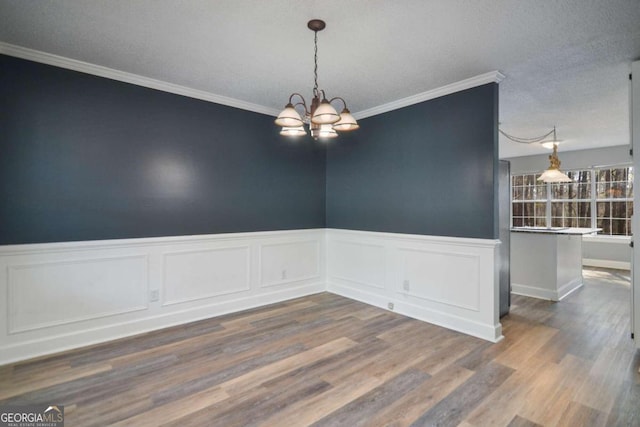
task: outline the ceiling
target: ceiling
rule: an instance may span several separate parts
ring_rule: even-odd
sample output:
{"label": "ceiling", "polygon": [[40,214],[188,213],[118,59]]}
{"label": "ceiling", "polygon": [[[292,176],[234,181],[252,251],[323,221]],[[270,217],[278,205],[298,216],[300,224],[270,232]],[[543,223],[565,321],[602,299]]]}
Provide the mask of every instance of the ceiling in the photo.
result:
{"label": "ceiling", "polygon": [[[379,0],[271,0],[267,1],[247,0],[110,0],[106,1],[74,0],[25,1],[0,0],[0,42],[37,50],[263,106],[274,111],[281,109],[292,91],[309,95],[313,86],[313,34],[305,25],[310,18],[325,19],[328,28],[319,33],[319,85],[331,96],[342,96],[355,113],[496,70],[507,76],[500,84],[500,128],[513,135],[527,138],[538,136],[557,126],[561,151],[629,144],[629,75],[631,61],[640,59],[640,0],[430,0],[383,1]],[[528,145],[511,142],[500,136],[500,158],[547,153],[539,144]]]}

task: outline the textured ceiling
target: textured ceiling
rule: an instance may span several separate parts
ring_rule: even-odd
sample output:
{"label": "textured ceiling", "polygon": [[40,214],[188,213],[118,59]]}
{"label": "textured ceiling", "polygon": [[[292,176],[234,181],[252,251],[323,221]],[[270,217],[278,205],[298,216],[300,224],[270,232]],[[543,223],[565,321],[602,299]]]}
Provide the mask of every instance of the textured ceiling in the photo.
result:
{"label": "textured ceiling", "polygon": [[[520,137],[539,136],[557,124],[561,151],[629,144],[628,77],[631,62],[640,58],[640,0],[418,0],[402,1],[358,0],[266,0],[186,0],[62,0],[34,1],[0,0],[0,41],[148,77],[280,110],[293,90],[308,95],[313,85],[313,33],[305,27],[308,19],[321,18],[327,22],[327,28],[319,34],[319,84],[332,96],[343,96],[354,113],[495,70],[507,76],[500,85],[500,120],[503,130]],[[546,153],[542,146],[511,143],[501,137],[500,157]]]}

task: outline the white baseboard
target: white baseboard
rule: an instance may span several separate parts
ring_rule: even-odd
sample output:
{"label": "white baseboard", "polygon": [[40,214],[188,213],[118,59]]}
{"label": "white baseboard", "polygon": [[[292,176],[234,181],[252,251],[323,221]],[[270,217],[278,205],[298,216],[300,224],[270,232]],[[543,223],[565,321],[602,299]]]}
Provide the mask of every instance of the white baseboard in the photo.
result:
{"label": "white baseboard", "polygon": [[576,279],[562,286],[557,290],[556,297],[555,301],[559,301],[563,299],[575,291],[583,286],[583,280],[581,277]]}
{"label": "white baseboard", "polygon": [[[499,322],[493,326],[488,325],[444,312],[438,311],[421,306],[397,300],[389,300],[379,295],[342,285],[333,283],[328,283],[328,291],[335,294],[407,316],[419,320],[479,338],[493,342],[499,342],[504,338],[502,335],[502,326]],[[389,303],[393,303],[393,309],[389,309]]]}
{"label": "white baseboard", "polygon": [[513,294],[553,301],[557,297],[557,293],[553,291],[546,289],[519,284],[513,283],[511,285],[512,290],[511,291]]}
{"label": "white baseboard", "polygon": [[0,276],[0,294],[9,296],[0,300],[0,365],[85,346],[321,292],[326,290],[325,265],[325,231],[321,229],[157,238],[5,246],[0,248],[0,270],[8,273]]}
{"label": "white baseboard", "polygon": [[321,292],[326,290],[382,308],[393,302],[395,312],[494,342],[503,339],[498,318],[498,295],[495,259],[498,240],[475,239],[322,229],[245,233],[0,246],[0,286],[0,315],[0,365],[46,355]]}
{"label": "white baseboard", "polygon": [[328,291],[386,309],[389,303],[393,303],[395,312],[493,342],[502,340],[502,332],[498,317],[498,288],[495,267],[495,253],[498,242],[490,239],[473,239],[329,229],[327,233],[327,287]]}
{"label": "white baseboard", "polygon": [[513,283],[511,285],[512,290],[510,291],[514,294],[546,300],[555,301],[559,301],[578,289],[583,286],[582,278],[578,278],[562,286],[557,290],[553,290],[532,286]]}
{"label": "white baseboard", "polygon": [[583,258],[582,262],[583,266],[587,266],[612,269],[629,270],[631,269],[631,263],[629,262],[609,260],[597,259],[593,259]]}
{"label": "white baseboard", "polygon": [[71,333],[21,342],[2,347],[1,365],[52,354],[140,334],[231,313],[318,293],[325,291],[325,283],[317,283],[274,293],[196,307],[182,311],[162,314],[124,322],[115,322],[99,327],[88,329],[82,329]]}

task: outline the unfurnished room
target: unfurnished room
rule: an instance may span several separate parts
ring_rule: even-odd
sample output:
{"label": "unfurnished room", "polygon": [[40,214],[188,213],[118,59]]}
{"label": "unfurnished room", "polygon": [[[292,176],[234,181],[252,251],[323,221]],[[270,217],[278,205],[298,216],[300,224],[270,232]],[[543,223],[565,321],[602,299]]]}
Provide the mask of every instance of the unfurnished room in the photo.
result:
{"label": "unfurnished room", "polygon": [[640,426],[640,274],[640,253],[634,249],[634,231],[640,229],[640,204],[634,192],[640,181],[640,3],[636,0],[478,0],[340,1],[0,0],[0,426],[459,426],[463,427],[570,426]]}

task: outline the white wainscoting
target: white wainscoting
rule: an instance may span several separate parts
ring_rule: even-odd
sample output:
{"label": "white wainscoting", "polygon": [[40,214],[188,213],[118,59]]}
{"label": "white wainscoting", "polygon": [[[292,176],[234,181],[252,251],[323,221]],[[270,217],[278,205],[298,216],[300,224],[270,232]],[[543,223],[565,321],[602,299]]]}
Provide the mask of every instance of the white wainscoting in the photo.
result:
{"label": "white wainscoting", "polygon": [[260,245],[260,286],[265,287],[277,286],[302,280],[319,279],[321,275],[320,267],[324,265],[321,259],[321,248],[320,241],[316,239],[307,241],[300,241],[293,243],[273,243]]}
{"label": "white wainscoting", "polygon": [[497,240],[426,236],[329,229],[327,233],[327,284],[328,291],[387,309],[391,304],[396,312],[494,342],[502,340],[502,330],[498,315],[498,277],[496,267]]}
{"label": "white wainscoting", "polygon": [[326,290],[325,267],[325,230],[303,230],[228,234],[4,246],[0,248],[0,295],[7,296],[0,299],[0,365],[11,362],[113,339],[320,292]]}
{"label": "white wainscoting", "polygon": [[0,247],[0,294],[8,296],[0,299],[0,365],[52,353],[320,292],[325,290],[383,308],[393,305],[396,312],[495,342],[502,338],[498,314],[498,291],[495,261],[498,240],[474,239],[324,229],[265,232],[4,246]]}

